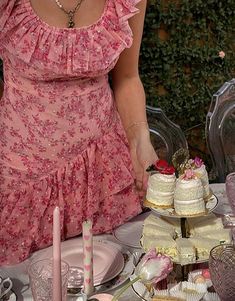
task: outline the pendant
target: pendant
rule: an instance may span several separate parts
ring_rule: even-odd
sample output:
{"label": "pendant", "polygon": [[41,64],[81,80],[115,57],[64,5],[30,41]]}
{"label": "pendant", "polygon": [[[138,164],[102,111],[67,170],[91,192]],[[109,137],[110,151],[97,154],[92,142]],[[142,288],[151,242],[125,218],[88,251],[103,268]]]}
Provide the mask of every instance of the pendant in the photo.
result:
{"label": "pendant", "polygon": [[71,10],[68,14],[69,18],[68,24],[68,28],[74,28],[75,24],[74,19],[74,14]]}
{"label": "pendant", "polygon": [[69,20],[68,27],[69,28],[74,28],[75,23],[74,22],[73,20]]}

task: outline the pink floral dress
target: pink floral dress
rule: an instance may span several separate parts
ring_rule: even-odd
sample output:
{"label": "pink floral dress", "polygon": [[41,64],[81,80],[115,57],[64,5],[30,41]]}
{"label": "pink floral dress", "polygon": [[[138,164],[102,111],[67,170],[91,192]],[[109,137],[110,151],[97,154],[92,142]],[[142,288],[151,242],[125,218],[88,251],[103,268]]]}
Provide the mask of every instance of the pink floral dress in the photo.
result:
{"label": "pink floral dress", "polygon": [[61,213],[61,235],[63,240],[80,234],[82,221],[89,218],[93,219],[94,233],[106,232],[123,223],[141,211],[140,201],[133,184],[133,173],[126,138],[116,110],[112,91],[108,82],[108,73],[115,65],[121,52],[132,44],[132,33],[127,20],[138,11],[135,5],[141,0],[107,0],[100,20],[89,26],[71,29],[62,29],[50,26],[41,20],[33,10],[29,0],[0,0],[0,55],[4,62],[4,73],[5,85],[4,94],[0,102],[0,265],[13,264],[24,260],[35,250],[49,246],[52,242],[52,215],[54,207],[59,205]]}

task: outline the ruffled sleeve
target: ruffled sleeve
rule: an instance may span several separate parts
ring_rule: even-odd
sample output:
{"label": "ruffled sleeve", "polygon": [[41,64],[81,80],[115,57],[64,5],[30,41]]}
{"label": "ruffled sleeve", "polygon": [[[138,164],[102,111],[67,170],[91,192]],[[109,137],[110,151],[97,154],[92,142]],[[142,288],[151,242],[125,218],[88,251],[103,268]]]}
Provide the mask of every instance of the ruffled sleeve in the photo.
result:
{"label": "ruffled sleeve", "polygon": [[140,11],[136,8],[136,4],[142,0],[116,0],[118,1],[114,1],[116,9],[116,12],[120,22],[124,22],[126,21],[134,15]]}

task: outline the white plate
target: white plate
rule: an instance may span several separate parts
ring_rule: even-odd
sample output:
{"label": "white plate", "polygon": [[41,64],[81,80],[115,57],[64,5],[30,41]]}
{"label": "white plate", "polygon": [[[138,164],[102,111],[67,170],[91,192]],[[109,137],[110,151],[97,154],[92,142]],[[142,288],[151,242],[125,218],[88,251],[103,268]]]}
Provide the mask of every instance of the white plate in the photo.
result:
{"label": "white plate", "polygon": [[[114,278],[123,270],[124,266],[124,258],[120,250],[112,244],[110,244],[101,240],[93,240],[93,258],[94,280],[94,286],[100,285]],[[82,287],[83,283],[83,242],[81,237],[73,239],[61,243],[61,258],[69,263],[71,269],[75,267],[74,272],[70,274],[69,281],[69,286],[74,285],[74,274],[76,274],[76,287]],[[52,247],[49,248],[39,251],[32,256],[33,261],[39,260],[45,258],[52,258]]]}
{"label": "white plate", "polygon": [[[116,289],[129,279],[135,267],[135,260],[134,255],[130,252],[129,252],[125,246],[122,246],[110,241],[104,240],[102,240],[103,243],[107,243],[110,245],[112,245],[119,250],[122,254],[124,258],[125,264],[123,269],[120,274],[111,280],[99,286],[95,286],[95,293],[107,292]],[[79,293],[75,294],[72,294],[68,293],[69,296],[79,296]]]}
{"label": "white plate", "polygon": [[129,247],[140,249],[142,248],[140,243],[140,239],[142,235],[143,225],[145,218],[152,212],[145,212],[135,217],[126,223],[120,226],[113,231],[113,234],[116,239],[121,243]]}
{"label": "white plate", "polygon": [[155,213],[159,213],[157,214],[161,215],[174,218],[185,218],[190,217],[190,218],[202,216],[206,215],[212,212],[216,208],[218,204],[218,200],[216,196],[217,195],[212,195],[212,197],[206,202],[206,206],[207,212],[205,215],[204,213],[196,215],[189,216],[185,215],[180,215],[176,214],[174,208],[167,208],[153,207],[149,208]]}
{"label": "white plate", "polygon": [[233,213],[231,207],[227,198],[225,187],[225,183],[212,183],[214,184],[210,184],[210,187],[213,192],[213,193],[218,199],[218,205],[215,209],[214,212],[218,214],[225,215],[233,215]]}

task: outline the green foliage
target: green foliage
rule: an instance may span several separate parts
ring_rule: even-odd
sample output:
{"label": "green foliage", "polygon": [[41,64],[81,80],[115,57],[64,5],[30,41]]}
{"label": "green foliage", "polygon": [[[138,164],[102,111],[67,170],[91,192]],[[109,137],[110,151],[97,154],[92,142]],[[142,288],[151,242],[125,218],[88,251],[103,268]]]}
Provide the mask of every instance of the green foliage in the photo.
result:
{"label": "green foliage", "polygon": [[[235,0],[150,0],[148,6],[146,16],[140,59],[140,73],[145,88],[147,99],[147,103],[162,108],[169,118],[177,123],[185,130],[194,126],[205,122],[206,116],[211,99],[212,94],[216,92],[223,83],[235,77]],[[218,53],[222,50],[225,54],[225,58],[221,58]]]}

